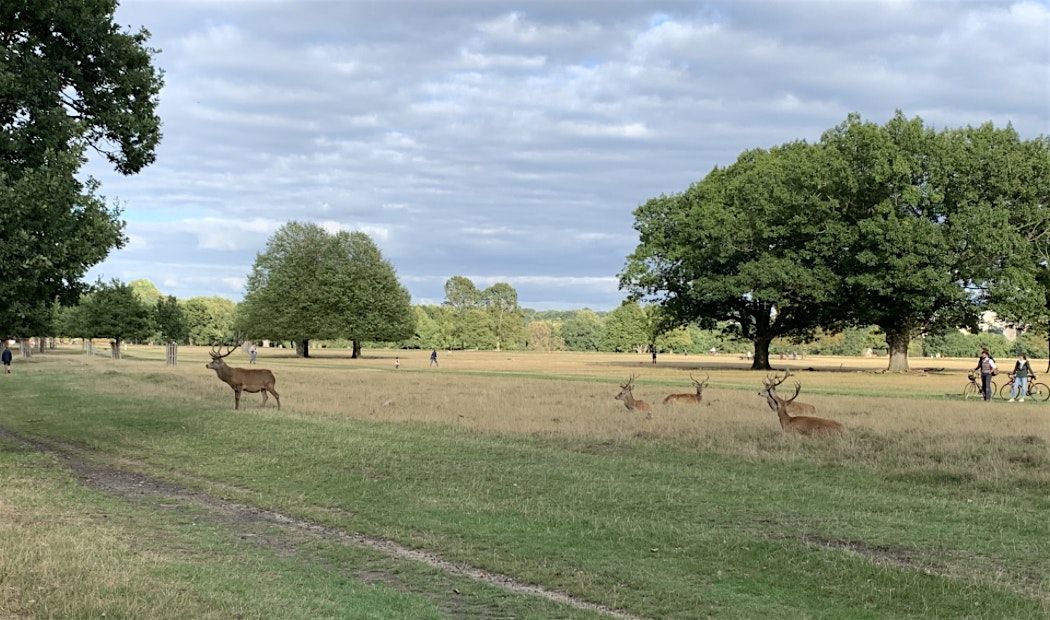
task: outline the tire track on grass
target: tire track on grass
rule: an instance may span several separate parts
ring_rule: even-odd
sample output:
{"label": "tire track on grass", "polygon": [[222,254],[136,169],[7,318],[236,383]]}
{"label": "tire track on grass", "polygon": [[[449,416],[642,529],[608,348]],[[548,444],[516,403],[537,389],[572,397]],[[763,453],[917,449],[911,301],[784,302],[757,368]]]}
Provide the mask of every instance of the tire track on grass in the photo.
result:
{"label": "tire track on grass", "polygon": [[60,441],[21,434],[0,427],[0,437],[37,451],[53,455],[68,466],[78,480],[86,486],[123,498],[139,498],[146,495],[162,500],[182,501],[218,512],[224,520],[234,524],[275,526],[309,534],[330,541],[374,551],[388,557],[420,563],[453,576],[465,577],[516,594],[530,596],[623,620],[643,620],[638,616],[588,601],[567,593],[520,581],[513,577],[445,559],[435,552],[411,548],[390,539],[341,529],[278,512],[220,498],[147,475],[127,470],[91,459],[104,456]]}

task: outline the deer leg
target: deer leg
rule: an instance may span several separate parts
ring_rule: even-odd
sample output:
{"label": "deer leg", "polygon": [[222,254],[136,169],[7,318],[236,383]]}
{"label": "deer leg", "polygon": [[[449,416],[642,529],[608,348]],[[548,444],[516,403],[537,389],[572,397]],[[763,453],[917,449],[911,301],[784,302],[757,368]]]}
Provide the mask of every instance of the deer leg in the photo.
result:
{"label": "deer leg", "polygon": [[241,396],[241,389],[235,389],[235,410],[239,410],[239,403]]}
{"label": "deer leg", "polygon": [[279,394],[272,388],[267,388],[267,389],[274,397],[277,403],[277,407],[279,411],[280,409],[280,401]]}
{"label": "deer leg", "polygon": [[263,400],[263,406],[265,406],[267,402],[268,398],[267,388],[265,388],[261,390],[261,392]]}

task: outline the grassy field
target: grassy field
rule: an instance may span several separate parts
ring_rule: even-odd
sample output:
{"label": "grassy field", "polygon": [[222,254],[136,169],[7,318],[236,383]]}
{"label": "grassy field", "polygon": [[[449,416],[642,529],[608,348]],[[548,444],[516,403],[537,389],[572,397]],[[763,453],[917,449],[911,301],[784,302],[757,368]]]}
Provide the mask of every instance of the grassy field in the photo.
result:
{"label": "grassy field", "polygon": [[[345,531],[381,538],[642,617],[1047,617],[1050,602],[1050,404],[971,402],[959,398],[971,360],[913,360],[928,373],[878,374],[885,361],[823,358],[779,362],[795,369],[805,400],[850,429],[845,438],[815,440],[786,437],[758,392],[761,377],[736,358],[666,356],[654,367],[641,355],[441,352],[439,369],[427,368],[427,352],[370,352],[362,361],[322,349],[309,361],[261,350],[260,366],[274,369],[284,408],[262,407],[259,395],[246,395],[234,413],[232,391],[205,368],[206,350],[183,348],[178,368],[164,367],[161,349],[133,348],[124,362],[63,351],[37,356],[0,379],[0,429],[67,447],[100,466],[148,475],[186,488]],[[244,524],[202,515],[195,504],[169,510],[163,493],[141,498],[90,487],[53,454],[34,452],[10,438],[0,442],[0,616],[166,617],[571,617],[592,612],[502,590],[417,563],[257,524],[251,536],[242,539]],[[690,391],[688,375],[712,377],[703,405],[666,407],[658,402],[671,391]],[[629,374],[638,374],[635,396],[655,404],[652,421],[626,410],[613,396]],[[247,364],[238,352],[230,364]]]}

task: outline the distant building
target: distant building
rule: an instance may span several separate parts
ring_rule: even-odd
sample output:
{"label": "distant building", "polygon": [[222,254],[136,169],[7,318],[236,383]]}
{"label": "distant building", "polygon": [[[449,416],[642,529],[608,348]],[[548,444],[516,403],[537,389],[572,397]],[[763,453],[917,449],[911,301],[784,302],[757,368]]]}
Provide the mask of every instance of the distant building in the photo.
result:
{"label": "distant building", "polygon": [[994,311],[985,311],[982,314],[978,324],[979,331],[983,333],[1001,333],[1008,341],[1015,341],[1018,336],[1018,332],[1017,328],[999,319],[997,315]]}

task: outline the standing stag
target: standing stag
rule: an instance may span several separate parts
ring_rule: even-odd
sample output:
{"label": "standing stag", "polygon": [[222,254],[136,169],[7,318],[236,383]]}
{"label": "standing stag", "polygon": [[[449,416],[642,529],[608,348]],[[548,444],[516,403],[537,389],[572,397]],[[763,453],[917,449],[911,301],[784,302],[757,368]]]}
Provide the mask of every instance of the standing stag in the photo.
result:
{"label": "standing stag", "polygon": [[800,383],[796,382],[796,389],[794,394],[789,400],[776,397],[777,407],[777,412],[783,431],[807,436],[820,435],[842,435],[846,433],[846,429],[839,422],[823,418],[808,416],[789,416],[788,411],[801,389]]}
{"label": "standing stag", "polygon": [[622,391],[614,398],[623,401],[627,409],[632,410],[641,411],[646,413],[646,419],[651,419],[651,407],[647,402],[635,399],[632,393],[635,376],[631,375],[627,383],[620,386]]}
{"label": "standing stag", "polygon": [[272,394],[277,403],[277,408],[280,409],[280,400],[279,395],[275,390],[275,375],[268,369],[247,369],[230,367],[225,363],[224,358],[230,355],[239,345],[235,346],[228,346],[225,353],[219,353],[219,346],[214,346],[210,354],[212,361],[206,364],[206,368],[215,370],[219,379],[226,383],[234,390],[235,398],[235,410],[239,408],[239,403],[242,391],[253,393],[262,392],[264,406],[267,402],[268,394]]}
{"label": "standing stag", "polygon": [[[783,378],[778,378],[774,376],[767,376],[763,381],[763,388],[759,395],[764,396],[771,410],[775,412],[778,408],[778,404],[781,400],[776,393],[776,387],[783,383],[788,378],[792,376],[790,370],[785,370]],[[793,398],[787,410],[791,414],[816,414],[816,408],[811,404],[800,402],[793,402]]]}
{"label": "standing stag", "polygon": [[663,400],[663,404],[672,404],[680,402],[689,403],[694,403],[701,404],[703,389],[709,384],[709,374],[703,382],[697,381],[690,373],[690,378],[695,386],[696,390],[696,394],[686,393],[682,393],[670,394]]}

